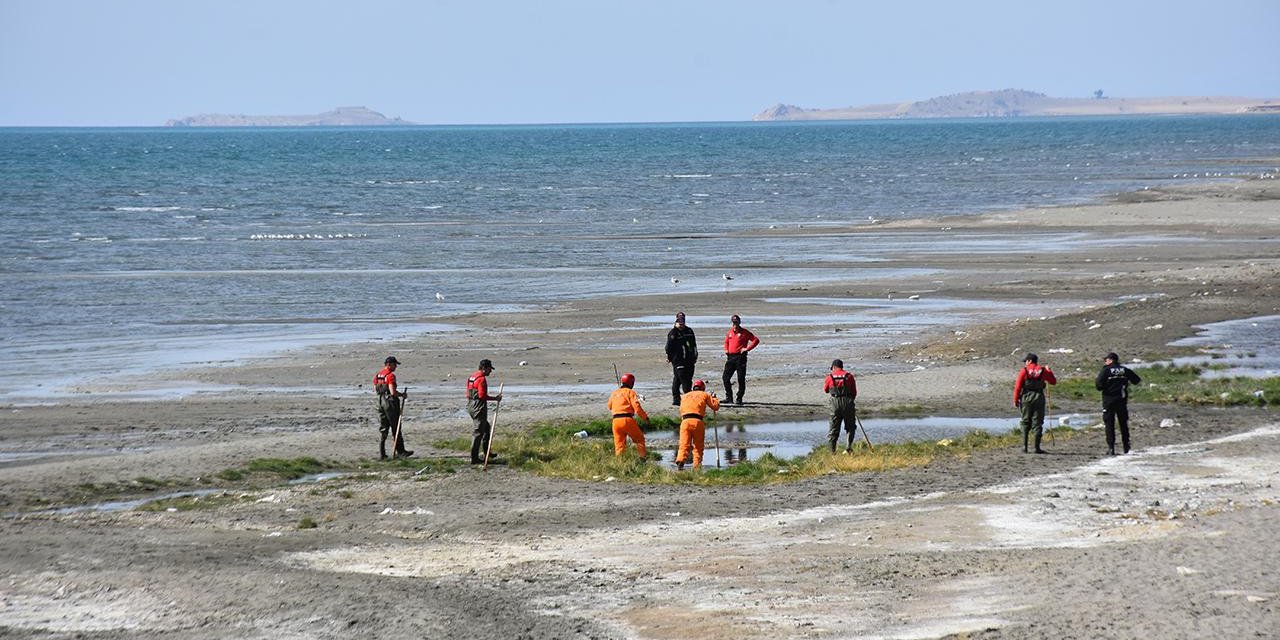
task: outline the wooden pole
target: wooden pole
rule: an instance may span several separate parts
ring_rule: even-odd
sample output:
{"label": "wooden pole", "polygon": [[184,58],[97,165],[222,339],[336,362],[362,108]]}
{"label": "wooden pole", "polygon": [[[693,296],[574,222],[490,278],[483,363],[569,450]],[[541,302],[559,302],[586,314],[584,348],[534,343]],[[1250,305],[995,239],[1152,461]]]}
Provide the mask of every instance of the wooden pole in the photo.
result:
{"label": "wooden pole", "polygon": [[[485,458],[482,466],[482,470],[487,471],[487,467],[491,456],[492,445],[497,423],[498,413],[500,409],[501,401],[500,398],[495,404],[494,417],[490,427],[490,432],[485,454]],[[498,396],[502,396],[505,383],[501,383]]]}
{"label": "wooden pole", "polygon": [[862,423],[859,416],[855,415],[855,420],[861,429],[863,437],[872,453],[875,451],[870,441],[865,428]]}

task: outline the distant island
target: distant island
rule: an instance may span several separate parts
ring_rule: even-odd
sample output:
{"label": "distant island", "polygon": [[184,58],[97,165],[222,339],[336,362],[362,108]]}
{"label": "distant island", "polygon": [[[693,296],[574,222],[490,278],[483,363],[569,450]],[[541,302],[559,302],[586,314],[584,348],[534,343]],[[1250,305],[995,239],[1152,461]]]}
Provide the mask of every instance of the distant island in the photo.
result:
{"label": "distant island", "polygon": [[415,124],[397,117],[391,118],[362,106],[354,107],[339,107],[327,112],[313,115],[251,115],[229,114],[202,114],[179,119],[168,120],[164,125],[171,127],[291,127],[314,126],[394,126]]}
{"label": "distant island", "polygon": [[978,91],[954,94],[915,102],[889,103],[826,109],[801,107],[779,103],[752,117],[757,121],[836,120],[927,118],[1002,118],[1030,116],[1166,115],[1185,114],[1219,114],[1280,112],[1280,99],[1263,99],[1232,97],[1188,97],[1120,98],[1104,96],[1101,90],[1086,98],[1060,98],[1021,89],[1007,89],[995,91]]}

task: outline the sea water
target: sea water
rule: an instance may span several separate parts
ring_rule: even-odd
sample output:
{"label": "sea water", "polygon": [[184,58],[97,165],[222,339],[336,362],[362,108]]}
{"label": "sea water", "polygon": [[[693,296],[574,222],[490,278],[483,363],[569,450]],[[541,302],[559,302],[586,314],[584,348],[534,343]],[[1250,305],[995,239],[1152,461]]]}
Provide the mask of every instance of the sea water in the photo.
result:
{"label": "sea water", "polygon": [[[735,232],[866,224],[881,220],[1079,202],[1123,191],[1277,170],[1257,160],[1280,157],[1280,116],[1107,118],[881,122],[266,129],[0,129],[0,402],[30,396],[49,359],[71,364],[87,378],[159,364],[172,366],[233,361],[274,348],[391,337],[447,328],[455,313],[528,308],[583,296],[720,289],[731,271],[735,287],[758,287],[897,274],[878,264],[888,258],[934,251],[1006,251],[1008,239],[973,233],[944,235],[929,243],[887,232],[862,238],[770,235],[742,239]],[[1057,234],[1026,239],[1036,248],[1097,240]],[[819,257],[839,260],[839,269],[809,268]]]}

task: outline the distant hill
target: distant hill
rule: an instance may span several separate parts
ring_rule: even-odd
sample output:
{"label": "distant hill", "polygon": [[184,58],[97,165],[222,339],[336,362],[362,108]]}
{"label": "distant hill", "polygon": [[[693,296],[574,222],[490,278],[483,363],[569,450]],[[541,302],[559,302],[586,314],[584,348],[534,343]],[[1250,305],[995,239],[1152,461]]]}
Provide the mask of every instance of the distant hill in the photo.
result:
{"label": "distant hill", "polygon": [[327,112],[313,115],[250,115],[228,114],[204,114],[166,121],[165,126],[176,127],[241,127],[264,126],[284,127],[297,126],[367,126],[410,125],[414,123],[397,118],[388,118],[382,114],[362,106],[355,107],[339,107]]}
{"label": "distant hill", "polygon": [[1028,116],[1145,115],[1170,114],[1218,114],[1280,111],[1280,99],[1264,99],[1233,97],[1081,98],[1058,98],[1020,89],[1006,89],[997,91],[978,91],[954,94],[915,102],[892,103],[825,109],[815,109],[783,104],[772,105],[752,118],[757,121],[916,118],[994,118]]}

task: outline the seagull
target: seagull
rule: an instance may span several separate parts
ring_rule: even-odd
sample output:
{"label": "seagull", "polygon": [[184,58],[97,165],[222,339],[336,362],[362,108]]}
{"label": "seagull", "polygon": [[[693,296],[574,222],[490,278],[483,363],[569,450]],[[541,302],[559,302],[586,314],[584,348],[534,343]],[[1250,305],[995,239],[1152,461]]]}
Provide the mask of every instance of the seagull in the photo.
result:
{"label": "seagull", "polygon": [[728,274],[726,273],[727,274],[722,274],[722,278],[726,281],[732,281],[734,278]]}
{"label": "seagull", "polygon": [[442,302],[445,300],[445,296],[442,293],[439,292],[435,293],[435,298],[438,302]]}
{"label": "seagull", "polygon": [[680,281],[677,277],[671,277],[671,283],[674,285],[678,285]]}

